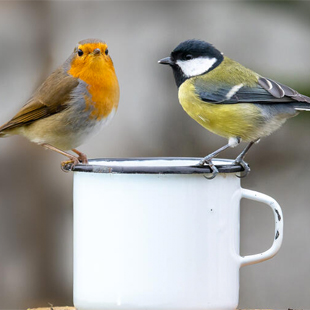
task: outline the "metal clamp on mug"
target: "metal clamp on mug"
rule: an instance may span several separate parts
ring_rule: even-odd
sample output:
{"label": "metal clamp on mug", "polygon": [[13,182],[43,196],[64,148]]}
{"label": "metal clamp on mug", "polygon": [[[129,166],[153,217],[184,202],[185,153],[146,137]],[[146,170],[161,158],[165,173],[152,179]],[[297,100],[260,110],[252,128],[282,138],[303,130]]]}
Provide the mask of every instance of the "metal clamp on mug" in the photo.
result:
{"label": "metal clamp on mug", "polygon": [[[89,165],[75,166],[74,171],[74,304],[79,309],[181,309],[234,309],[238,306],[239,288],[239,267],[260,262],[275,256],[281,246],[283,235],[283,217],[280,206],[273,198],[263,194],[241,188],[239,179],[234,175],[241,169],[230,161],[224,160],[214,161],[220,173],[212,182],[204,177],[209,172],[203,167],[197,167],[197,158],[147,158],[145,159],[116,159],[91,161]],[[270,249],[262,253],[242,257],[239,253],[240,235],[240,202],[242,198],[258,201],[268,205],[273,211],[275,222],[274,242]]]}

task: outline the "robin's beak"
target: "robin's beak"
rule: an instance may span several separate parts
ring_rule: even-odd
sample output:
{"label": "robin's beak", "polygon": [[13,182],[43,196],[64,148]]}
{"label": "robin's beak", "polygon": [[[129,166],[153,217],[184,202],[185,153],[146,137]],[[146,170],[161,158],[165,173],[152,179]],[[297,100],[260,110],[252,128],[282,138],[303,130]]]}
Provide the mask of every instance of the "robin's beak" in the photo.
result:
{"label": "robin's beak", "polygon": [[94,49],[93,54],[96,55],[100,55],[101,53],[100,49],[99,48],[95,48],[97,49]]}
{"label": "robin's beak", "polygon": [[172,66],[176,63],[170,58],[172,57],[168,57],[164,58],[158,61],[159,65],[160,64],[170,65]]}

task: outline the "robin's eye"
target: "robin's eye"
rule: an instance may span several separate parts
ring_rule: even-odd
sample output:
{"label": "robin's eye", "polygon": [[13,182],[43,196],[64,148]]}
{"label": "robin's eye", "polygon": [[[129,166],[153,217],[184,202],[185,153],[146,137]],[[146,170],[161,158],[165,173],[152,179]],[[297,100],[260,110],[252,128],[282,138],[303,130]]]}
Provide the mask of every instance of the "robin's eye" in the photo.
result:
{"label": "robin's eye", "polygon": [[190,54],[186,55],[185,58],[186,60],[190,60],[193,59],[193,56]]}
{"label": "robin's eye", "polygon": [[80,49],[78,51],[78,55],[81,56],[82,56],[84,52]]}
{"label": "robin's eye", "polygon": [[105,50],[105,55],[108,55],[108,49]]}

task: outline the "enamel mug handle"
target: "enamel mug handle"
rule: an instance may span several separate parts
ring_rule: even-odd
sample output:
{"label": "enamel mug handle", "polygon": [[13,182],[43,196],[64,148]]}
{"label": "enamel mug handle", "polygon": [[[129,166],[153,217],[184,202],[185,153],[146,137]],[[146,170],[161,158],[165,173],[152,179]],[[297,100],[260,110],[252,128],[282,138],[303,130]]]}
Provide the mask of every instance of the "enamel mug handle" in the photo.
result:
{"label": "enamel mug handle", "polygon": [[241,266],[244,266],[261,262],[269,259],[276,255],[280,248],[282,243],[283,237],[283,216],[282,211],[279,204],[271,197],[261,193],[254,191],[245,189],[241,189],[241,198],[244,198],[264,203],[266,204],[273,210],[275,222],[275,233],[274,240],[272,246],[268,250],[264,252],[259,254],[249,255],[241,257]]}

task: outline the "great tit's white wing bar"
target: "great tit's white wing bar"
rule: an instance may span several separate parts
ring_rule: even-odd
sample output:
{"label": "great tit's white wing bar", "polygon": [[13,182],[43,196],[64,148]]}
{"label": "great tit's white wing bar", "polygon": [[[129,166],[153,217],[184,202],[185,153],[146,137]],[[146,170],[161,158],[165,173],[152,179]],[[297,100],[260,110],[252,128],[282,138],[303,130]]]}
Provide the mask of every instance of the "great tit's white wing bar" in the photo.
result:
{"label": "great tit's white wing bar", "polygon": [[234,95],[233,98],[228,99],[226,95],[229,93],[230,88],[222,87],[216,87],[218,88],[211,87],[208,89],[210,87],[203,87],[196,86],[195,88],[197,94],[202,101],[213,103],[238,103],[238,100],[237,100]]}

